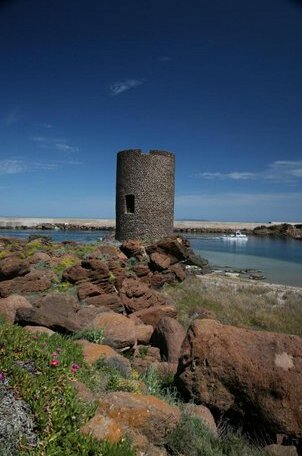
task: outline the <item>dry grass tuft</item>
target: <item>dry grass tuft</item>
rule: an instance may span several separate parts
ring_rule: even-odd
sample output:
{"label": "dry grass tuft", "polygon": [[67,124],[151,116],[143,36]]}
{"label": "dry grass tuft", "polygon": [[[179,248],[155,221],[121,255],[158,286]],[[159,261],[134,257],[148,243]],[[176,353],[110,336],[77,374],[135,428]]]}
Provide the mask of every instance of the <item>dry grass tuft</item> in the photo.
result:
{"label": "dry grass tuft", "polygon": [[182,284],[174,286],[167,286],[163,292],[172,299],[178,311],[178,319],[186,328],[193,319],[204,315],[211,314],[223,323],[239,326],[245,326],[265,330],[293,334],[302,336],[302,289],[263,283],[257,283],[244,279],[226,277],[212,274],[203,276],[189,277]]}

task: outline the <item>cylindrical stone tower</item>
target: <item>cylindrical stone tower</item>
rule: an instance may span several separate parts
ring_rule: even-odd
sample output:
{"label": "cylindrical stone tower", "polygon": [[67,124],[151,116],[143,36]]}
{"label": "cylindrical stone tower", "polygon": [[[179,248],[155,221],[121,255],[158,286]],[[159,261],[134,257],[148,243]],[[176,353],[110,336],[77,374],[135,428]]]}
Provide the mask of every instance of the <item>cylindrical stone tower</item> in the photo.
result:
{"label": "cylindrical stone tower", "polygon": [[116,239],[122,241],[128,239],[137,239],[146,237],[159,238],[173,234],[174,212],[174,186],[175,158],[174,154],[164,151],[151,150],[148,154],[143,154],[140,149],[120,151],[117,156],[116,201]]}

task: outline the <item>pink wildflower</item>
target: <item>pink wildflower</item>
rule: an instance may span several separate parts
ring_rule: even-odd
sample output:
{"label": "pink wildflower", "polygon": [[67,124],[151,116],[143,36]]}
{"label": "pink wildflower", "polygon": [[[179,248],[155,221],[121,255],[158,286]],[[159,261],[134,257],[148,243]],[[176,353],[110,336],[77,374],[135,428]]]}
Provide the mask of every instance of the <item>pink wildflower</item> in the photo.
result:
{"label": "pink wildflower", "polygon": [[50,363],[50,364],[52,367],[56,367],[59,363],[60,362],[56,359],[53,359]]}
{"label": "pink wildflower", "polygon": [[71,371],[74,375],[78,370],[79,368],[80,370],[80,366],[77,364],[73,363],[71,366]]}
{"label": "pink wildflower", "polygon": [[0,382],[4,381],[5,380],[5,376],[3,372],[0,372]]}

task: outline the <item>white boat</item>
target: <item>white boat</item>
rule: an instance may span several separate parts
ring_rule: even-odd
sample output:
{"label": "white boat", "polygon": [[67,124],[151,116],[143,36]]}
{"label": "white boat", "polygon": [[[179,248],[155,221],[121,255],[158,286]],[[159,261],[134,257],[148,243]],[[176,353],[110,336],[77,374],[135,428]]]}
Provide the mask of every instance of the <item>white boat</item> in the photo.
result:
{"label": "white boat", "polygon": [[240,241],[246,241],[248,240],[248,236],[246,234],[242,234],[240,230],[238,230],[234,233],[236,234],[231,234],[222,236],[222,240]]}

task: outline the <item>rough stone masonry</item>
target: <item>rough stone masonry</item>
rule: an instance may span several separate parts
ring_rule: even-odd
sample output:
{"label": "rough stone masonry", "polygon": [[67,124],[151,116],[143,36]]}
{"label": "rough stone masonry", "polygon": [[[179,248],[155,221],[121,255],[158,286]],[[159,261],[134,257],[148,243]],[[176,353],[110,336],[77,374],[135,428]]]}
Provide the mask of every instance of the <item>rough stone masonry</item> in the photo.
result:
{"label": "rough stone masonry", "polygon": [[152,150],[147,154],[142,153],[140,149],[120,151],[117,156],[116,201],[116,239],[122,241],[128,239],[159,238],[173,234],[174,210],[174,193],[175,157],[173,153],[164,151]]}

